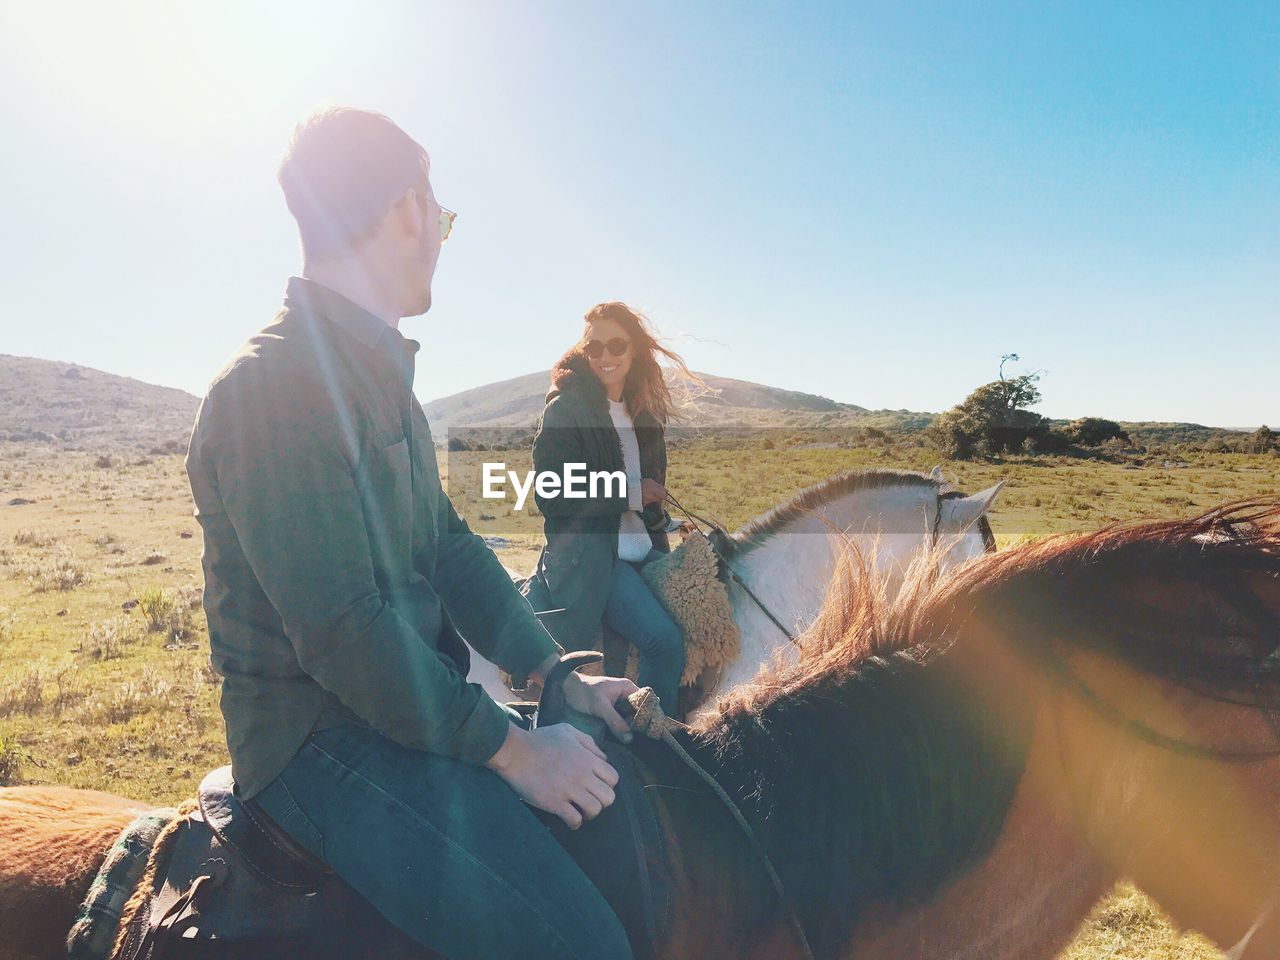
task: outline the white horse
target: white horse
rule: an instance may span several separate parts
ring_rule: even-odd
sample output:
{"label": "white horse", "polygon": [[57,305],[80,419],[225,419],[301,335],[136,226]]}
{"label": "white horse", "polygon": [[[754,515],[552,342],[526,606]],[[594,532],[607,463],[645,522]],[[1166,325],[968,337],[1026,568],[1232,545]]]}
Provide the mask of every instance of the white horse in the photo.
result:
{"label": "white horse", "polygon": [[[942,546],[941,566],[947,570],[995,547],[985,516],[1004,483],[967,497],[950,490],[937,467],[929,474],[891,470],[859,470],[837,475],[803,491],[716,543],[732,574],[727,585],[733,614],[741,635],[741,654],[702,700],[709,703],[730,687],[753,677],[761,665],[777,656],[794,656],[794,640],[817,615],[843,546],[851,543],[871,561],[890,595],[896,593],[906,569],[922,549]],[[517,698],[496,666],[472,649],[468,681],[478,683],[499,703]]]}

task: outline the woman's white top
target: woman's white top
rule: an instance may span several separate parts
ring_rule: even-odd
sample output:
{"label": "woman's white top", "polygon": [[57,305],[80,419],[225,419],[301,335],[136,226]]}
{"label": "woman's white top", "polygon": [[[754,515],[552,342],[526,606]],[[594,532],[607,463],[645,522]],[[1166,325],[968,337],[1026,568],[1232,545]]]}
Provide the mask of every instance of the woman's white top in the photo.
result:
{"label": "woman's white top", "polygon": [[642,507],[641,488],[641,474],[639,448],[632,419],[626,409],[625,401],[609,401],[609,410],[611,419],[620,439],[627,482],[628,498],[630,509],[622,515],[619,532],[618,547],[618,558],[633,562],[643,561],[653,545],[647,529],[638,512]]}

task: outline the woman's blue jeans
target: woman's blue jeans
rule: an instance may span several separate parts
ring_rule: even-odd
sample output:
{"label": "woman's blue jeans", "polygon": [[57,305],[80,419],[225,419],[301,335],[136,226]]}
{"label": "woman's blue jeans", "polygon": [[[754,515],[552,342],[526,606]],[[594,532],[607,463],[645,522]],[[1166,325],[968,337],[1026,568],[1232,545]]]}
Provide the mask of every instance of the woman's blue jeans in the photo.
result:
{"label": "woman's blue jeans", "polygon": [[452,960],[520,957],[529,960],[629,960],[632,954],[620,921],[595,887],[557,843],[549,831],[502,779],[485,767],[404,747],[365,727],[347,725],[312,734],[282,773],[254,798],[289,835],[324,861],[404,933]]}
{"label": "woman's blue jeans", "polygon": [[682,631],[658,600],[638,571],[642,565],[664,554],[652,549],[649,555],[639,564],[618,560],[614,565],[614,578],[604,614],[605,622],[610,628],[636,647],[638,658],[638,685],[653,687],[668,715],[677,716],[677,701],[679,682],[685,666],[685,641]]}

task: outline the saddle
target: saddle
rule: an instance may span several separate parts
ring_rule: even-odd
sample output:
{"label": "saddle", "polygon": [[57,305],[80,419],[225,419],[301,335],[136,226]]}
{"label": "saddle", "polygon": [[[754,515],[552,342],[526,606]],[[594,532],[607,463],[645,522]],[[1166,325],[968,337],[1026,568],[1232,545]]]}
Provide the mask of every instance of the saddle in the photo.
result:
{"label": "saddle", "polygon": [[159,851],[150,884],[124,930],[112,960],[166,960],[170,958],[218,958],[224,960],[379,957],[422,960],[425,951],[394,928],[322,862],[294,842],[253,803],[236,797],[229,765],[209,773],[199,786],[196,809],[175,821],[166,849]]}
{"label": "saddle", "polygon": [[[199,786],[196,808],[172,823],[172,835],[157,842],[151,868],[126,915],[112,960],[292,960],[349,960],[368,957],[383,960],[427,960],[433,955],[397,930],[326,865],[296,843],[254,803],[236,797],[229,766],[211,772]],[[577,831],[569,831],[557,818],[543,817],[556,837],[598,887],[627,929],[637,958],[654,957],[666,939],[674,912],[667,832],[644,792],[644,772],[635,756],[622,745],[603,736],[603,724],[580,715],[570,716],[560,688],[566,674],[601,655],[571,654],[551,672],[534,723],[544,725],[569,720],[597,737],[620,777],[615,803]]]}

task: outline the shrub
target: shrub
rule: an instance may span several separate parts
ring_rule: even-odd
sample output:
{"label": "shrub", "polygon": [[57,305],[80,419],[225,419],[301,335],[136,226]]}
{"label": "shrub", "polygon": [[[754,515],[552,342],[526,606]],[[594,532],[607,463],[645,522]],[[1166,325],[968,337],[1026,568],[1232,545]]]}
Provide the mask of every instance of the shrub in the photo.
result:
{"label": "shrub", "polygon": [[42,548],[52,546],[58,540],[55,536],[28,529],[20,529],[14,534],[13,541],[15,545]]}
{"label": "shrub", "polygon": [[61,553],[43,562],[29,565],[23,571],[28,582],[36,592],[46,592],[52,590],[66,591],[87,583],[90,578],[88,572],[69,554]]}
{"label": "shrub", "polygon": [[103,469],[109,469],[115,466],[115,462],[114,458],[106,454],[98,456],[95,460],[94,465],[96,468]]}
{"label": "shrub", "polygon": [[81,722],[92,725],[123,723],[140,714],[158,708],[166,708],[172,703],[173,683],[164,677],[152,666],[146,664],[137,679],[127,680],[105,697],[86,701],[80,713]]}
{"label": "shrub", "polygon": [[176,603],[184,606],[193,611],[202,608],[203,590],[201,586],[194,584],[189,584],[178,589],[176,597]]}
{"label": "shrub", "polygon": [[14,714],[31,715],[39,710],[43,702],[43,692],[44,680],[42,670],[37,666],[29,669],[21,676],[4,681],[0,686],[0,717],[7,717]]}
{"label": "shrub", "polygon": [[118,537],[114,534],[109,532],[96,537],[93,541],[94,545],[101,549],[108,554],[117,555],[125,553],[125,548]]}
{"label": "shrub", "polygon": [[1061,431],[1046,427],[1036,427],[1028,431],[1024,442],[1029,446],[1029,452],[1037,455],[1065,453],[1069,448],[1070,442],[1068,436]]}
{"label": "shrub", "polygon": [[1112,457],[1117,457],[1122,455],[1130,450],[1130,442],[1118,437],[1112,437],[1100,444],[1100,450],[1106,455]]}
{"label": "shrub", "polygon": [[963,427],[953,412],[937,416],[926,430],[926,436],[940,451],[946,458],[955,460],[972,459],[978,452],[978,439]]}
{"label": "shrub", "polygon": [[145,555],[141,561],[141,565],[157,565],[164,562],[168,559],[166,553],[162,551],[151,551]]}
{"label": "shrub", "polygon": [[1097,417],[1084,417],[1072,421],[1063,428],[1063,432],[1071,442],[1081,446],[1092,447],[1100,446],[1106,441],[1116,439],[1123,441],[1127,446],[1131,441],[1130,435],[1114,421]]}
{"label": "shrub", "polygon": [[16,738],[11,735],[0,735],[0,787],[17,785],[21,782],[20,773],[23,756]]}
{"label": "shrub", "polygon": [[79,666],[73,662],[67,662],[54,673],[52,678],[55,688],[54,699],[51,706],[56,712],[60,712],[67,707],[83,699],[84,691],[76,682],[79,676]]}
{"label": "shrub", "polygon": [[172,596],[160,588],[149,588],[140,593],[138,606],[149,631],[156,632],[161,630],[167,622],[175,606]]}
{"label": "shrub", "polygon": [[1240,446],[1242,452],[1251,453],[1268,453],[1276,450],[1277,438],[1275,432],[1264,424],[1245,439],[1241,441]]}
{"label": "shrub", "polygon": [[118,658],[123,654],[123,646],[134,640],[133,626],[127,617],[117,617],[110,620],[94,624],[90,629],[88,637],[81,644],[81,651],[99,660],[106,660]]}
{"label": "shrub", "polygon": [[[165,632],[167,642],[177,642],[187,639],[192,632],[194,626],[191,588],[184,588],[177,597],[164,590],[157,588],[149,588],[140,594],[138,607],[150,632]],[[198,593],[195,600],[198,604]]]}

